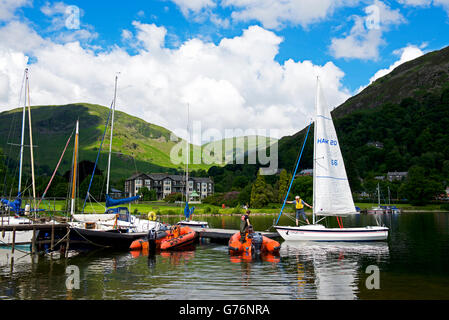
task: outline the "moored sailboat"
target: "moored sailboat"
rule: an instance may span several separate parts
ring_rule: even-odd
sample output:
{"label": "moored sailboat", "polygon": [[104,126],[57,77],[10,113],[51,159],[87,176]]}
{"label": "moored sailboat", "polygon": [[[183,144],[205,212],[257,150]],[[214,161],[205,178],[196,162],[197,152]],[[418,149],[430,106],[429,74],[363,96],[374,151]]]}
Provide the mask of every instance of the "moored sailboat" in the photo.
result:
{"label": "moored sailboat", "polygon": [[[353,200],[337,136],[330,113],[321,96],[319,81],[317,78],[317,91],[315,105],[314,144],[313,171],[313,224],[301,226],[275,226],[278,233],[286,240],[336,241],[371,241],[386,240],[388,236],[388,228],[383,226],[373,226],[345,228],[338,219],[340,228],[328,228],[318,222],[333,215],[337,218],[357,214]],[[287,199],[288,192],[284,201],[284,206]]]}
{"label": "moored sailboat", "polygon": [[[203,221],[191,220],[191,218],[194,212],[195,207],[189,208],[190,192],[189,177],[188,173],[189,167],[189,160],[190,156],[189,147],[189,142],[190,141],[186,140],[186,163],[185,186],[185,192],[186,196],[184,212],[185,220],[178,222],[178,225],[185,226],[198,229],[204,228],[208,228],[209,226],[207,221]],[[188,107],[187,126],[187,131],[190,136],[189,123],[189,109]]]}
{"label": "moored sailboat", "polygon": [[[118,75],[115,79],[114,96],[109,113],[103,137],[98,153],[97,158],[91,178],[85,201],[83,207],[83,212],[79,214],[75,214],[72,210],[71,215],[73,220],[71,223],[74,228],[104,231],[115,231],[123,233],[139,232],[137,233],[147,232],[158,224],[158,222],[140,219],[130,214],[127,207],[117,207],[117,206],[133,202],[139,199],[141,196],[119,199],[114,199],[109,195],[112,147],[114,123],[114,116],[116,103]],[[89,193],[101,149],[104,139],[104,135],[108,126],[109,118],[111,116],[111,128],[108,160],[105,202],[106,211],[102,214],[84,214],[84,209],[87,199],[90,195]],[[73,179],[76,179],[76,167],[72,170],[74,171]],[[74,182],[73,188],[76,186]],[[72,200],[73,198],[73,190],[72,192]],[[73,161],[76,165],[76,160]],[[78,231],[82,233],[83,230]]]}
{"label": "moored sailboat", "polygon": [[[13,200],[1,199],[1,208],[3,212],[1,218],[1,225],[15,225],[32,224],[33,222],[29,216],[31,213],[39,211],[36,205],[35,178],[34,173],[34,165],[33,142],[32,135],[31,112],[28,68],[25,68],[22,85],[25,90],[22,114],[21,140],[20,149],[18,191],[16,198]],[[22,190],[22,183],[23,165],[25,129],[26,119],[27,101],[28,103],[28,108],[29,134],[31,165],[32,185],[33,199],[32,203],[33,207],[28,204],[22,209],[22,198],[24,190]],[[12,231],[3,232],[0,238],[0,245],[10,245],[14,242],[16,244],[30,244],[34,233],[31,231],[16,231],[14,237]],[[14,213],[14,216],[10,216],[10,213]]]}

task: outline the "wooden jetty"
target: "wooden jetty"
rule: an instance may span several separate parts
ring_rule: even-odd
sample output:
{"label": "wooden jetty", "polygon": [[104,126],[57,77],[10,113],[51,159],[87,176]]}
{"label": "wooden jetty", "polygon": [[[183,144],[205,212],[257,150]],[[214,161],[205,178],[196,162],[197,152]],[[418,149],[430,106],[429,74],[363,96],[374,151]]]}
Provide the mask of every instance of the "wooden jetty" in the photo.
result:
{"label": "wooden jetty", "polygon": [[[16,246],[15,239],[15,235],[17,231],[33,231],[33,235],[30,242],[31,248],[31,253],[36,253],[36,245],[38,244],[37,237],[37,232],[45,231],[50,232],[51,236],[51,240],[49,242],[53,248],[54,240],[54,235],[56,230],[65,230],[69,233],[70,228],[68,224],[64,223],[58,223],[56,224],[52,223],[48,223],[34,224],[29,223],[25,224],[10,224],[0,225],[0,231],[2,235],[5,232],[11,232],[13,233],[12,237],[11,250],[13,254]],[[69,241],[68,237],[66,241],[68,248],[70,239]]]}
{"label": "wooden jetty", "polygon": [[[16,245],[15,240],[15,235],[16,231],[33,231],[33,236],[31,239],[31,252],[36,253],[43,250],[43,246],[47,245],[47,249],[54,250],[58,243],[61,250],[67,254],[69,248],[74,245],[86,243],[85,238],[83,237],[89,234],[81,235],[83,239],[77,239],[80,237],[73,237],[79,233],[81,229],[73,228],[68,223],[43,223],[39,224],[28,224],[6,225],[0,225],[0,232],[4,234],[4,232],[13,232],[13,240],[11,246],[13,252]],[[213,228],[202,228],[200,229],[195,229],[200,239],[208,239],[212,242],[227,243],[232,235],[240,230]],[[132,242],[134,239],[145,237],[147,233],[116,234],[112,233],[108,233],[108,244],[114,248],[127,249],[129,246],[128,242]],[[282,237],[276,232],[259,232],[263,235],[271,239],[278,239]],[[37,234],[44,233],[49,235],[44,239]],[[101,244],[99,246],[106,246],[106,243],[102,243],[97,239],[93,240]],[[88,232],[98,234],[90,230],[83,230],[83,233]],[[121,238],[116,240],[114,237]],[[126,245],[122,246],[124,242]]]}

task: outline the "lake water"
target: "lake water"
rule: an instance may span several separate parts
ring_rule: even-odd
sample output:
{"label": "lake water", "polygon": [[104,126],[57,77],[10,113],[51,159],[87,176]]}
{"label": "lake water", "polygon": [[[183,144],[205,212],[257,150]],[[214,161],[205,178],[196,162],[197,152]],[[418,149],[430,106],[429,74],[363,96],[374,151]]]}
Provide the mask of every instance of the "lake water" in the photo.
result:
{"label": "lake water", "polygon": [[[94,251],[77,253],[72,251],[70,258],[62,258],[57,254],[36,256],[32,259],[25,248],[18,248],[11,264],[11,250],[4,248],[0,249],[0,299],[186,299],[205,300],[212,299],[263,300],[328,299],[449,299],[449,213],[403,213],[382,216],[382,223],[390,227],[390,234],[387,242],[375,243],[291,243],[283,242],[279,256],[265,256],[253,258],[229,256],[226,245],[207,242],[200,243],[186,251],[168,252],[159,253],[152,257],[128,252]],[[239,216],[227,217],[204,217],[212,227],[238,229]],[[374,216],[361,215],[344,219],[345,226],[374,225]],[[66,271],[69,266],[74,266],[79,272],[79,289],[68,290],[66,283],[68,275]],[[273,224],[274,216],[252,216],[251,220],[257,231],[264,230]],[[287,217],[282,217],[278,225],[293,224]],[[335,217],[328,220],[329,226],[338,227]],[[368,289],[370,285],[377,283],[372,279],[378,279],[379,289]],[[374,278],[377,269],[378,278]]]}

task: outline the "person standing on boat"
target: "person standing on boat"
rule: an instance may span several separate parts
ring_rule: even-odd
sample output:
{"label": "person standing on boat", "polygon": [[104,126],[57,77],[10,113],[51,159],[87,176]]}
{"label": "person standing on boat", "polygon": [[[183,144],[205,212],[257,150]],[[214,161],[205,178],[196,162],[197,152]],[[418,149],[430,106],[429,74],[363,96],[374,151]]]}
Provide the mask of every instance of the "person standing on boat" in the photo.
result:
{"label": "person standing on boat", "polygon": [[308,223],[306,224],[310,224],[308,219],[305,213],[304,209],[304,205],[305,205],[310,208],[314,208],[308,204],[299,197],[299,195],[297,195],[294,201],[286,201],[286,203],[295,205],[296,213],[296,226],[298,226],[299,220],[299,216],[301,215],[303,219]]}
{"label": "person standing on boat", "polygon": [[248,229],[251,225],[249,218],[250,210],[247,210],[245,214],[243,216],[242,214],[240,225],[240,239],[242,243],[245,241],[245,236],[248,230]]}

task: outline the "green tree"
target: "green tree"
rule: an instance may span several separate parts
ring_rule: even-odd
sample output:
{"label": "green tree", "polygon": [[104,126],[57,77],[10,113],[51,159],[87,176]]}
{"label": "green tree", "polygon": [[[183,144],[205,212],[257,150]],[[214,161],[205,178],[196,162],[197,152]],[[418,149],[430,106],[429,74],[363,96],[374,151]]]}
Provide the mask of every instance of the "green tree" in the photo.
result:
{"label": "green tree", "polygon": [[444,192],[442,184],[434,179],[430,177],[426,176],[426,172],[425,169],[419,166],[413,166],[409,169],[407,178],[404,184],[400,187],[399,192],[407,197],[408,201],[413,205],[425,205],[431,200],[438,194]]}
{"label": "green tree", "polygon": [[232,184],[232,187],[237,189],[239,190],[245,187],[248,183],[249,182],[247,177],[243,176],[236,176]]}
{"label": "green tree", "polygon": [[310,204],[314,203],[313,202],[313,177],[311,176],[299,176],[295,178],[295,179],[292,186],[291,191],[289,195],[289,199],[294,199],[295,196],[298,195],[306,202]]}
{"label": "green tree", "polygon": [[283,169],[280,174],[279,182],[278,195],[278,200],[281,204],[282,203],[287,193],[291,177],[290,179],[290,177],[285,169]]}
{"label": "green tree", "polygon": [[141,195],[141,200],[144,201],[153,201],[157,200],[157,194],[155,190],[153,189],[149,190],[147,187],[143,187],[139,189],[139,195]]}
{"label": "green tree", "polygon": [[261,208],[267,204],[269,203],[269,199],[267,197],[267,185],[266,183],[263,175],[258,174],[256,180],[253,184],[251,192],[251,199],[250,203],[251,207],[257,208]]}
{"label": "green tree", "polygon": [[239,194],[238,199],[239,203],[244,204],[248,204],[251,202],[251,198],[252,184],[249,184],[243,188]]}

